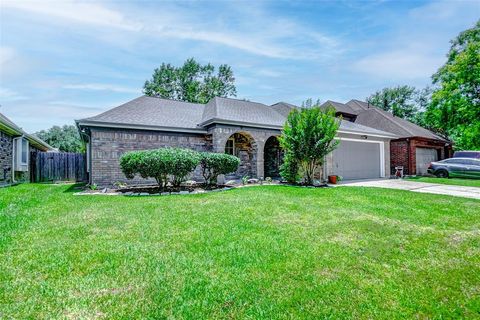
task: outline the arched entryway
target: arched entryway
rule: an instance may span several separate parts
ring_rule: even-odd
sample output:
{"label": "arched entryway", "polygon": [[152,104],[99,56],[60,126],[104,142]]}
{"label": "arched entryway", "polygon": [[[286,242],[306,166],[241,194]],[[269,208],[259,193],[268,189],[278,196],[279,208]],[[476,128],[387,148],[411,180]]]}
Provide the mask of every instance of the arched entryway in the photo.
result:
{"label": "arched entryway", "polygon": [[257,173],[256,163],[257,159],[257,147],[255,141],[251,135],[245,132],[238,132],[231,135],[227,140],[225,146],[225,153],[230,154],[236,156],[240,159],[240,164],[238,170],[232,175],[238,178],[244,176],[255,177]]}
{"label": "arched entryway", "polygon": [[282,163],[283,159],[283,153],[280,146],[278,138],[275,136],[271,136],[266,140],[264,148],[264,177],[276,178],[280,177],[280,167]]}

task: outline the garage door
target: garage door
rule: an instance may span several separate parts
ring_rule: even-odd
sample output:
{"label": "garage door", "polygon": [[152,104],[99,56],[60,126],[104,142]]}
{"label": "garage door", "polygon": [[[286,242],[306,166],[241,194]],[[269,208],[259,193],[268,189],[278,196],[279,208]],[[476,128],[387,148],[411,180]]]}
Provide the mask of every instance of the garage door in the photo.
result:
{"label": "garage door", "polygon": [[419,175],[423,175],[427,174],[427,169],[430,162],[437,161],[438,159],[438,154],[436,149],[428,148],[416,148],[416,174]]}
{"label": "garage door", "polygon": [[355,141],[341,140],[337,148],[333,152],[333,173],[342,177],[347,180],[373,178],[378,178],[381,176],[380,155],[380,144],[378,143],[357,142]]}

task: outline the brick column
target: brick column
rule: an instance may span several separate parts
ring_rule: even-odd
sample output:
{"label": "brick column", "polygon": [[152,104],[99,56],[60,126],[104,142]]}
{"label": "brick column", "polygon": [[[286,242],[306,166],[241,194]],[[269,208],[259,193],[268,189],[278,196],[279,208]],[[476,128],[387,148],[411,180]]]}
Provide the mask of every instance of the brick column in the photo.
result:
{"label": "brick column", "polygon": [[264,180],[264,148],[265,142],[263,141],[257,141],[257,154],[256,159],[257,171],[256,169],[257,174],[257,178],[258,178],[262,177]]}

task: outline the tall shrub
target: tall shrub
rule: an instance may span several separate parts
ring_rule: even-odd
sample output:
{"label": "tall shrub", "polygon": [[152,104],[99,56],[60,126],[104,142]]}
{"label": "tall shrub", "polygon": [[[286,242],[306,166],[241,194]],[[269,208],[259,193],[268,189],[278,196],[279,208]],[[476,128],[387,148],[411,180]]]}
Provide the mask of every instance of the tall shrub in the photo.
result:
{"label": "tall shrub", "polygon": [[240,163],[239,158],[228,154],[218,153],[204,152],[200,154],[200,162],[202,174],[204,178],[207,185],[214,185],[217,181],[217,177],[221,174],[227,174],[236,171]]}
{"label": "tall shrub", "polygon": [[334,139],[340,124],[339,120],[335,118],[334,109],[321,110],[318,106],[312,108],[299,110],[295,109],[290,113],[284,126],[282,134],[280,138],[280,143],[285,152],[287,160],[287,165],[282,167],[282,177],[288,181],[294,182],[299,171],[305,183],[312,186],[315,170],[323,165],[325,156],[334,150],[338,144]]}

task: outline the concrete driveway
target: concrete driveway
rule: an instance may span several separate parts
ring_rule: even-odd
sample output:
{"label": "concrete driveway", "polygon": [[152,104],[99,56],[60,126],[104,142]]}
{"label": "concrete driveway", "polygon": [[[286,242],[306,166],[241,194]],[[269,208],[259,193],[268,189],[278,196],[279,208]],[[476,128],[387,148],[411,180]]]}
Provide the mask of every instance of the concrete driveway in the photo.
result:
{"label": "concrete driveway", "polygon": [[480,188],[476,187],[459,186],[429,183],[409,181],[410,180],[394,179],[383,179],[379,180],[346,181],[342,182],[341,186],[352,186],[375,187],[393,189],[407,190],[415,192],[439,194],[477,199],[480,199]]}

